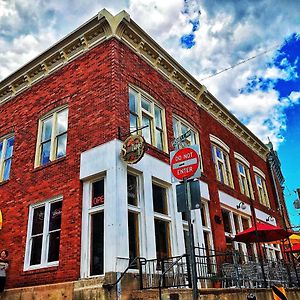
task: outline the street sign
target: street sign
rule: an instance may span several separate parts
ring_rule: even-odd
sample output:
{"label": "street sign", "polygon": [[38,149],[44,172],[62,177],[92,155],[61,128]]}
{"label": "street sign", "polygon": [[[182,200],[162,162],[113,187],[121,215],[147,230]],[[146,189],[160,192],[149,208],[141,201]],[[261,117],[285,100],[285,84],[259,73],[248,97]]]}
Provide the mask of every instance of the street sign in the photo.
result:
{"label": "street sign", "polygon": [[173,143],[172,141],[172,145],[177,151],[179,148],[183,148],[187,146],[188,146],[186,142],[187,138],[191,136],[192,132],[193,131],[189,130],[180,136],[174,139]]}
{"label": "street sign", "polygon": [[185,178],[188,179],[200,177],[199,151],[199,145],[193,145],[176,151],[172,151],[170,157],[172,177],[172,182],[181,181]]}

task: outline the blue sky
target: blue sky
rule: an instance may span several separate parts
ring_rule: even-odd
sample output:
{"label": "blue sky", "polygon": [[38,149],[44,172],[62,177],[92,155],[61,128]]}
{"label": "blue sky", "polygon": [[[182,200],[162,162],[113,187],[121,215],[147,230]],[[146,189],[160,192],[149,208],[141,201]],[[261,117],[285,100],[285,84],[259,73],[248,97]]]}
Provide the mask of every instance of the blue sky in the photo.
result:
{"label": "blue sky", "polygon": [[[242,1],[228,0],[224,1],[208,0],[82,0],[75,1],[47,0],[0,0],[0,80],[4,78],[67,34],[96,14],[104,7],[114,14],[125,9],[135,21],[172,55],[175,59],[203,84],[253,132],[265,143],[270,138],[279,153],[286,182],[285,193],[293,225],[300,225],[299,211],[294,211],[292,203],[296,197],[293,191],[300,186],[300,134],[298,122],[300,94],[300,35],[300,1],[288,0],[262,0]],[[258,56],[230,70],[210,78],[205,78],[219,71],[234,65],[253,56]]]}

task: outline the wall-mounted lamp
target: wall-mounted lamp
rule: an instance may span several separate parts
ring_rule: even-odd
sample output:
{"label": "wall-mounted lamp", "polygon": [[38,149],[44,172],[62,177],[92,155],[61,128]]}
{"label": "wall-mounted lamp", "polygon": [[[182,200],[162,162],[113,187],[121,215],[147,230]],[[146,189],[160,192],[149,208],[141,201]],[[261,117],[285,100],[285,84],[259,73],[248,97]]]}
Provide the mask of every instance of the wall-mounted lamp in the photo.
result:
{"label": "wall-mounted lamp", "polygon": [[274,217],[273,217],[269,215],[266,219],[267,222],[270,222],[268,221],[273,222],[274,221]]}
{"label": "wall-mounted lamp", "polygon": [[246,207],[245,203],[241,201],[237,206],[237,209],[240,209],[245,210],[246,208]]}

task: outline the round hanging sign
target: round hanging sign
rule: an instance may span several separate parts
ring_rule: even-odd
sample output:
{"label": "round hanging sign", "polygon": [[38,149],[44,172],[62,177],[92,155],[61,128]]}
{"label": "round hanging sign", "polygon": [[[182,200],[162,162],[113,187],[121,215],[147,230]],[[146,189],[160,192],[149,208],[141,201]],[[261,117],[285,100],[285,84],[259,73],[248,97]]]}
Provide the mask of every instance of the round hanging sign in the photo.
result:
{"label": "round hanging sign", "polygon": [[146,150],[146,143],[143,137],[139,135],[130,135],[123,143],[123,145],[121,151],[121,158],[126,162],[129,164],[134,164],[141,160]]}

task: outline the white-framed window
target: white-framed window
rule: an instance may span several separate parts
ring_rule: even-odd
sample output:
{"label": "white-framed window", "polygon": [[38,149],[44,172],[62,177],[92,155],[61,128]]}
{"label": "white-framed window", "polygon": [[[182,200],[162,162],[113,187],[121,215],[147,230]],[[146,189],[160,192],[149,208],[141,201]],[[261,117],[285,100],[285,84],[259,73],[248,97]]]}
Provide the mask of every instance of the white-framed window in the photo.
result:
{"label": "white-framed window", "polygon": [[281,247],[277,244],[264,244],[263,246],[263,250],[265,258],[266,259],[272,261],[278,261],[282,260],[282,254],[280,248]]}
{"label": "white-framed window", "polygon": [[99,178],[91,181],[90,186],[90,197],[88,213],[89,217],[89,241],[90,249],[89,254],[89,276],[95,276],[104,274],[104,212],[105,190],[105,182],[104,178]]}
{"label": "white-framed window", "polygon": [[53,199],[40,203],[29,206],[29,217],[27,237],[25,259],[25,270],[47,267],[56,266],[59,264],[60,235],[61,227],[62,205],[62,197],[60,196]]}
{"label": "white-framed window", "polygon": [[171,218],[169,214],[169,205],[167,195],[167,190],[165,187],[154,181],[152,183],[153,202],[154,218],[155,233],[156,251],[156,258],[159,260],[171,256]]}
{"label": "white-framed window", "polygon": [[210,139],[212,143],[212,156],[215,167],[216,175],[218,181],[231,187],[234,188],[230,164],[229,153],[229,148],[226,144],[216,137],[211,135],[210,134]]}
{"label": "white-framed window", "polygon": [[225,234],[227,248],[230,252],[230,250],[235,250],[239,252],[239,259],[241,262],[245,262],[249,260],[254,260],[257,256],[255,246],[254,244],[247,244],[239,242],[233,242],[232,237],[238,233],[251,227],[251,219],[247,216],[241,215],[226,208],[222,208],[222,216]]}
{"label": "white-framed window", "polygon": [[139,191],[140,190],[139,183],[139,176],[133,173],[129,172],[127,174],[127,191],[128,213],[128,231],[129,253],[129,262],[133,261],[136,257],[140,256],[140,217],[141,213]]}
{"label": "white-framed window", "polygon": [[36,149],[35,166],[36,167],[44,165],[59,158],[64,157],[66,154],[67,137],[68,123],[68,107],[62,107],[51,112],[42,117],[39,121],[37,143]]}
{"label": "white-framed window", "polygon": [[267,192],[265,180],[265,176],[263,172],[257,168],[255,168],[257,167],[253,168],[255,173],[255,178],[258,194],[258,199],[261,204],[265,206],[270,208],[270,204]]}
{"label": "white-framed window", "polygon": [[[173,121],[173,131],[174,137],[175,139],[179,137],[189,131],[190,132],[190,136],[187,137],[185,141],[185,144],[190,145],[194,145],[196,144],[200,146],[199,137],[197,130],[196,130],[187,122],[181,118],[177,116],[173,116],[172,123]],[[201,169],[203,172],[202,155],[200,155],[200,156],[200,161]]]}
{"label": "white-framed window", "polygon": [[239,180],[240,189],[241,193],[252,199],[254,199],[253,191],[251,182],[250,171],[248,166],[239,161],[237,161],[237,169]]}
{"label": "white-framed window", "polygon": [[14,136],[12,135],[7,135],[7,136],[0,138],[0,182],[5,181],[9,179],[12,161],[13,150],[14,144]]}
{"label": "white-framed window", "polygon": [[186,142],[188,145],[192,145],[199,144],[199,137],[197,131],[185,121],[181,119],[181,118],[177,116],[173,116],[172,123],[173,121],[173,130],[174,138],[177,138],[189,131],[191,133],[189,137],[187,137]]}
{"label": "white-framed window", "polygon": [[[165,113],[163,108],[150,96],[144,92],[139,89],[130,87],[129,90],[129,98],[130,120],[130,132],[136,131],[140,134],[145,138],[146,142],[154,146],[163,151],[167,152],[166,126],[165,123]],[[143,128],[139,130],[139,128]]]}
{"label": "white-framed window", "polygon": [[201,215],[201,219],[203,231],[204,242],[204,246],[207,254],[210,254],[210,252],[213,248],[213,242],[211,229],[211,225],[209,213],[209,205],[207,201],[202,200],[201,203],[202,204],[200,209]]}

